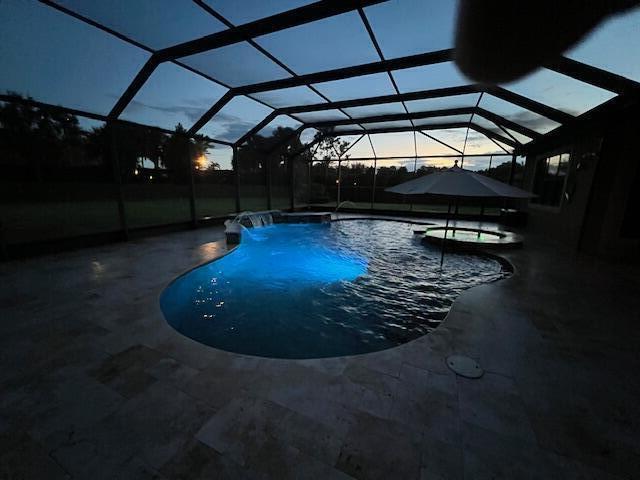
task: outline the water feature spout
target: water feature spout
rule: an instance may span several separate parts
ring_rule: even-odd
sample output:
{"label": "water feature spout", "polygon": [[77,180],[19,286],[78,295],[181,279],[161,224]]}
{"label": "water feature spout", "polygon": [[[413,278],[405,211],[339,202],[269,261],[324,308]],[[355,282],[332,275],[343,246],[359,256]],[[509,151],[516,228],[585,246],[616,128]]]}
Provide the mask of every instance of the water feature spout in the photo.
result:
{"label": "water feature spout", "polygon": [[344,205],[345,204],[350,204],[355,207],[355,203],[351,201],[346,200],[341,202],[336,206],[335,212],[338,212],[338,209]]}
{"label": "water feature spout", "polygon": [[225,228],[225,234],[226,240],[228,245],[236,245],[240,243],[241,239],[241,233],[243,228],[242,224],[233,220],[227,220],[224,222]]}
{"label": "water feature spout", "polygon": [[227,244],[237,244],[241,241],[242,231],[250,227],[254,228],[272,225],[274,223],[273,216],[274,211],[256,212],[245,211],[239,214],[232,220],[225,221]]}

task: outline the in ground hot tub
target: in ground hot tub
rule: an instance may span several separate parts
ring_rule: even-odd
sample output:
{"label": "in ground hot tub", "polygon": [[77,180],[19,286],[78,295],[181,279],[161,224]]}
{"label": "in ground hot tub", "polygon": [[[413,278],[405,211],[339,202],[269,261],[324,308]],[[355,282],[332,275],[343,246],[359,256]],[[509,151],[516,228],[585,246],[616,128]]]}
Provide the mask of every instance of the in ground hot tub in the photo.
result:
{"label": "in ground hot tub", "polygon": [[446,229],[446,241],[445,238],[445,227],[441,226],[428,228],[424,234],[423,241],[427,243],[441,245],[444,240],[446,246],[455,247],[480,248],[516,248],[522,246],[522,238],[520,235],[510,232],[462,227],[450,227]]}

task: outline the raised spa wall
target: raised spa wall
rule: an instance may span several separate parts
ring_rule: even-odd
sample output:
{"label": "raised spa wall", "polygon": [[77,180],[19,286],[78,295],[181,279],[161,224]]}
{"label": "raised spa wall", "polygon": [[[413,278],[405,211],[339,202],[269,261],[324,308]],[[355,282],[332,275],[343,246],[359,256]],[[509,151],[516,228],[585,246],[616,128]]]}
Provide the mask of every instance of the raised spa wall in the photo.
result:
{"label": "raised spa wall", "polygon": [[[270,214],[274,224],[291,223],[289,224],[306,223],[331,223],[331,213],[327,212],[303,212],[289,213],[278,211],[269,211],[267,212],[251,212],[251,215],[257,216]],[[227,228],[226,235],[226,240],[228,245],[236,245],[240,243],[242,231],[234,231]],[[248,214],[237,222],[246,228],[254,228]]]}

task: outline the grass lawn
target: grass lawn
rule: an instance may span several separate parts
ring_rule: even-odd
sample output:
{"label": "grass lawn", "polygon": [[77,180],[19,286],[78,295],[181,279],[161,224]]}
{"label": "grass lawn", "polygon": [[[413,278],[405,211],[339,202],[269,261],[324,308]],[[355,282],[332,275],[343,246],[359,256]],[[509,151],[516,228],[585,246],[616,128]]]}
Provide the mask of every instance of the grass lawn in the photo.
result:
{"label": "grass lawn", "polygon": [[[117,201],[106,199],[101,200],[7,203],[0,204],[0,214],[5,240],[9,244],[23,243],[44,240],[50,240],[96,233],[115,231],[120,229]],[[134,228],[175,223],[186,222],[191,220],[189,200],[183,197],[137,200],[125,200],[125,210],[129,228]],[[224,216],[235,212],[235,198],[223,198],[201,197],[196,199],[196,213],[198,217],[213,217]],[[267,206],[266,199],[246,197],[241,199],[241,210],[265,210]],[[289,199],[273,198],[273,208],[289,208]]]}
{"label": "grass lawn", "polygon": [[[8,244],[24,243],[42,240],[51,240],[88,234],[120,230],[120,225],[116,200],[105,199],[100,200],[6,203],[0,204],[0,218],[3,228],[5,240]],[[188,198],[182,197],[129,200],[125,200],[125,209],[129,228],[134,228],[190,221],[190,208]],[[199,197],[195,199],[197,217],[215,217],[228,215],[235,211],[235,198]],[[241,197],[241,209],[256,211],[267,209],[266,197]],[[410,211],[410,204],[374,203],[374,209],[397,211]],[[416,204],[412,206],[412,211],[445,213],[448,208],[444,205],[420,205]],[[272,209],[285,209],[289,207],[289,197],[280,196],[272,199]],[[372,205],[367,202],[346,202],[342,207],[370,210]],[[463,214],[479,214],[480,208],[472,206],[461,206],[459,211]],[[332,211],[336,209],[335,202],[311,205]],[[485,215],[499,215],[499,208],[485,208]]]}

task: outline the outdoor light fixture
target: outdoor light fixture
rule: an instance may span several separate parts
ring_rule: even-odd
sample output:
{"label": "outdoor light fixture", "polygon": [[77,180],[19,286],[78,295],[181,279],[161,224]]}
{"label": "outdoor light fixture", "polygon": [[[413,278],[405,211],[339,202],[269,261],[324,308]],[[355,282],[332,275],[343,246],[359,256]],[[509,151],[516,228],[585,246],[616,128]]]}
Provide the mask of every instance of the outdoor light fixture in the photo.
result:
{"label": "outdoor light fixture", "polygon": [[207,164],[207,160],[206,156],[203,154],[198,157],[197,158],[195,162],[195,168],[198,170],[202,170],[206,169]]}

